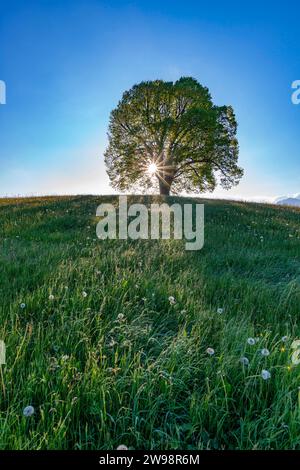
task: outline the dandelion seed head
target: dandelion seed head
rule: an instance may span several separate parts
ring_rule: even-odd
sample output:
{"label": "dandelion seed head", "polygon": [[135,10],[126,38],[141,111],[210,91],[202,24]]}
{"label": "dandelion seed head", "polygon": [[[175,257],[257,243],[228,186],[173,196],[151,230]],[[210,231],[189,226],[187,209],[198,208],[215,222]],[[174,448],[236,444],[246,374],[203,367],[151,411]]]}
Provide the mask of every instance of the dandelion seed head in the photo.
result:
{"label": "dandelion seed head", "polygon": [[23,411],[23,415],[26,417],[29,417],[33,415],[35,411],[33,406],[29,405],[31,406],[26,406]]}
{"label": "dandelion seed head", "polygon": [[299,350],[295,350],[292,355],[291,360],[294,365],[296,365],[300,364]]}
{"label": "dandelion seed head", "polygon": [[261,355],[266,357],[269,356],[270,353],[268,349],[267,348],[263,348],[261,351]]}
{"label": "dandelion seed head", "polygon": [[21,309],[23,309],[27,306],[26,305],[25,303],[21,303],[20,306]]}
{"label": "dandelion seed head", "polygon": [[224,310],[223,308],[218,308],[217,311],[218,314],[223,314]]}
{"label": "dandelion seed head", "polygon": [[263,369],[261,373],[261,378],[262,376],[263,380],[267,380],[271,378],[271,374],[268,370],[264,369]]}
{"label": "dandelion seed head", "polygon": [[124,450],[124,451],[128,450],[128,447],[125,445],[119,445],[117,448],[117,450],[122,450],[120,451]]}
{"label": "dandelion seed head", "polygon": [[250,345],[255,345],[255,341],[256,342],[254,338],[250,337],[247,339],[247,343]]}
{"label": "dandelion seed head", "polygon": [[168,300],[169,300],[170,305],[172,305],[176,304],[176,301],[174,297],[173,296],[169,296]]}
{"label": "dandelion seed head", "polygon": [[300,340],[294,340],[291,345],[292,350],[293,349],[296,349],[300,347]]}
{"label": "dandelion seed head", "polygon": [[206,353],[211,356],[215,354],[215,350],[213,348],[209,347],[206,349]]}
{"label": "dandelion seed head", "polygon": [[244,356],[245,357],[241,357],[240,361],[244,366],[248,366],[249,364],[249,360],[248,358]]}

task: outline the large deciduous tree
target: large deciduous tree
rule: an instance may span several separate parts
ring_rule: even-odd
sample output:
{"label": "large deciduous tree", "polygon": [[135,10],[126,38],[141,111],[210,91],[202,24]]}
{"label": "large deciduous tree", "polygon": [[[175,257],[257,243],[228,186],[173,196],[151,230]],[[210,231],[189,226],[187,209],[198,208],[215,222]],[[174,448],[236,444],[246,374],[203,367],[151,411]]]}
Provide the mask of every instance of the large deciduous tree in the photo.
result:
{"label": "large deciduous tree", "polygon": [[213,191],[218,182],[227,189],[237,184],[243,174],[243,170],[237,165],[238,157],[238,142],[236,136],[237,124],[232,106],[215,106],[212,102],[208,89],[192,78],[184,77],[174,83],[161,80],[142,82],[124,93],[117,107],[111,112],[108,137],[109,143],[105,156],[107,171],[113,186],[123,191],[139,187],[146,189],[159,187],[161,195],[169,195],[170,189],[175,193],[182,192],[196,192]]}

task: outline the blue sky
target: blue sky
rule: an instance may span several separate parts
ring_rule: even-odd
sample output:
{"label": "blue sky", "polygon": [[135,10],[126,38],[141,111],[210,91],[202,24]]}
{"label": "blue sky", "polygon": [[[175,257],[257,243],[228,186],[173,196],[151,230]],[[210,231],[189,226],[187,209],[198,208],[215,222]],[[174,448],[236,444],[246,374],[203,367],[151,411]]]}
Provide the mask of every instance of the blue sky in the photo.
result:
{"label": "blue sky", "polygon": [[208,87],[216,104],[230,104],[234,107],[239,124],[240,162],[246,172],[239,186],[229,191],[215,190],[215,197],[265,198],[300,192],[300,107],[291,103],[291,83],[300,78],[300,43],[299,38],[300,6],[283,2],[185,1],[166,0],[138,1],[97,0],[1,1],[0,26],[0,79],[7,83],[7,104],[0,107],[0,195],[112,193],[103,160],[109,115],[124,91],[139,81],[155,79],[175,80],[184,75],[192,76]]}

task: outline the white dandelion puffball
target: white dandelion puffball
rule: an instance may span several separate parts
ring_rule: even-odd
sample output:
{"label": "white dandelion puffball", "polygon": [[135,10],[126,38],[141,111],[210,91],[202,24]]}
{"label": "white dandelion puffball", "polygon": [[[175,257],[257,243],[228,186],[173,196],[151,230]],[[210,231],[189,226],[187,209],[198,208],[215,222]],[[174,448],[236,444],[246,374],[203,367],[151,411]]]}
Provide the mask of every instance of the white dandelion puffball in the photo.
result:
{"label": "white dandelion puffball", "polygon": [[267,370],[263,369],[261,373],[261,377],[265,380],[267,380],[271,378],[271,373]]}
{"label": "white dandelion puffball", "polygon": [[169,298],[168,299],[171,305],[174,305],[176,302],[175,298],[173,296],[169,296]]}
{"label": "white dandelion puffball", "polygon": [[288,340],[288,336],[283,336],[281,339],[282,342],[286,342]]}
{"label": "white dandelion puffball", "polygon": [[246,357],[241,357],[240,361],[244,366],[248,366],[249,364],[249,359]]}
{"label": "white dandelion puffball", "polygon": [[298,349],[300,346],[300,340],[294,340],[291,345],[291,348],[294,349]]}
{"label": "white dandelion puffball", "polygon": [[83,297],[86,298],[88,294],[86,293],[88,292],[83,291],[82,294]]}
{"label": "white dandelion puffball", "polygon": [[27,306],[26,305],[25,303],[21,303],[20,306],[21,309],[23,309]]}
{"label": "white dandelion puffball", "polygon": [[50,294],[49,296],[49,300],[52,301],[54,300],[54,295]]}
{"label": "white dandelion puffball", "polygon": [[218,308],[217,311],[218,314],[223,314],[224,310],[223,308]]}
{"label": "white dandelion puffball", "polygon": [[298,365],[300,362],[300,340],[298,339],[299,340],[294,340],[291,345],[291,347],[294,351],[292,355],[291,360],[294,365]]}
{"label": "white dandelion puffball", "polygon": [[299,354],[298,352],[294,352],[292,355],[292,356],[291,360],[294,365],[298,365],[300,363]]}
{"label": "white dandelion puffball", "polygon": [[250,345],[254,345],[256,342],[254,338],[251,337],[247,339],[247,343]]}
{"label": "white dandelion puffball", "polygon": [[269,356],[270,353],[268,349],[267,348],[263,348],[261,351],[262,356]]}
{"label": "white dandelion puffball", "polygon": [[117,318],[119,321],[123,321],[125,317],[124,318],[124,314],[120,313],[121,314],[118,314]]}
{"label": "white dandelion puffball", "polygon": [[124,450],[124,451],[128,450],[128,447],[125,445],[119,445],[117,448],[117,450],[122,450],[120,451]]}
{"label": "white dandelion puffball", "polygon": [[33,415],[35,410],[33,406],[26,406],[23,411],[23,415],[26,417],[29,417]]}
{"label": "white dandelion puffball", "polygon": [[215,352],[213,348],[209,347],[208,349],[207,347],[206,353],[211,356],[215,354]]}

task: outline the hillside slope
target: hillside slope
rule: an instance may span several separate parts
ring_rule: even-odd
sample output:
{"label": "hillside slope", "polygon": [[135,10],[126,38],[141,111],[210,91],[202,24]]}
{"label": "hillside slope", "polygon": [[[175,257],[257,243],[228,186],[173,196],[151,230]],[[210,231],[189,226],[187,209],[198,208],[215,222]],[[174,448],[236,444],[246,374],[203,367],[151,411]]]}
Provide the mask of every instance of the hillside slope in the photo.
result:
{"label": "hillside slope", "polygon": [[[186,252],[181,241],[99,241],[96,237],[96,208],[103,199],[92,196],[0,200],[0,338],[6,342],[7,359],[0,378],[0,449],[113,449],[122,444],[134,449],[272,449],[300,448],[299,367],[291,364],[291,342],[300,337],[300,210],[265,205],[205,200],[205,246],[200,252]],[[34,406],[35,414],[24,418],[22,409],[28,405]],[[266,381],[261,375],[264,369],[272,375]],[[207,354],[207,348],[214,348],[214,355]],[[169,296],[176,298],[176,304],[170,303]]]}

